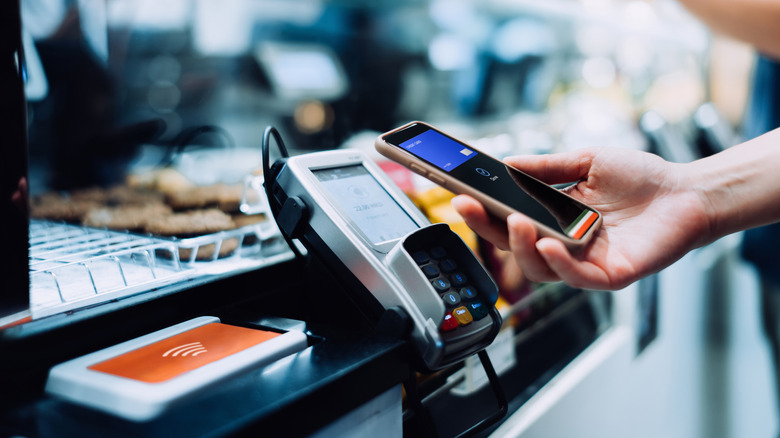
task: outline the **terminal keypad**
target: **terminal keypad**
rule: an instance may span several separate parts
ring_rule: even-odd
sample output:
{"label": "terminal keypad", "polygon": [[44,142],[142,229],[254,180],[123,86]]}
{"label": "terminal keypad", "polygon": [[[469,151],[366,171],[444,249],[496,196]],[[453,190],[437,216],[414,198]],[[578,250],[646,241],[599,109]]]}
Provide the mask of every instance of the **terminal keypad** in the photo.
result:
{"label": "terminal keypad", "polygon": [[486,304],[482,302],[478,289],[470,283],[467,275],[459,267],[457,260],[453,259],[443,246],[434,246],[423,250],[415,251],[411,256],[439,294],[446,307],[445,317],[440,329],[444,332],[448,332],[470,324],[487,316],[489,312]]}

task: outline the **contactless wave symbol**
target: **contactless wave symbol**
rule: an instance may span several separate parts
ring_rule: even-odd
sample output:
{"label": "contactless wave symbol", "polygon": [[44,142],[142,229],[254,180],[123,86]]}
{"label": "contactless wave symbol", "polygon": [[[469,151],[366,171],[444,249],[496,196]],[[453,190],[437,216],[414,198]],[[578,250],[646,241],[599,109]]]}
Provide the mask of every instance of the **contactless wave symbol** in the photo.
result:
{"label": "contactless wave symbol", "polygon": [[203,353],[207,353],[207,349],[199,342],[191,343],[180,345],[169,350],[162,355],[163,357],[190,356],[196,356]]}

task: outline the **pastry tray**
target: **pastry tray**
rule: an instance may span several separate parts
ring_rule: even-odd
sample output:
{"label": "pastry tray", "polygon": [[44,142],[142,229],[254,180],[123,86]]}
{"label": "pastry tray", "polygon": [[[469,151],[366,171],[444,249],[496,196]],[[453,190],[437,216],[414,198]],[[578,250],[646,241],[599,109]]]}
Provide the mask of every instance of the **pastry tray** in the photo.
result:
{"label": "pastry tray", "polygon": [[[248,270],[271,265],[293,258],[292,253],[272,220],[212,234],[180,239],[93,228],[59,222],[32,219],[30,223],[30,245],[29,258],[30,280],[30,309],[33,320],[39,318],[153,291],[172,284],[195,278]],[[220,255],[219,250],[228,243],[236,246],[233,251]],[[204,252],[212,251],[210,257],[195,257]]]}

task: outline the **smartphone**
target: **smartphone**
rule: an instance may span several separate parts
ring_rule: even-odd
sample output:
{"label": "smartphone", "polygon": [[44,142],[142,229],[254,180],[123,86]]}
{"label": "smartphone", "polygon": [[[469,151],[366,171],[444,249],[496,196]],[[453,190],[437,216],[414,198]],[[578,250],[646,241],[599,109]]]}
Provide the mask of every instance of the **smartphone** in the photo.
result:
{"label": "smartphone", "polygon": [[413,122],[378,136],[375,147],[381,154],[457,194],[467,194],[481,202],[489,213],[500,220],[515,212],[520,212],[535,222],[539,235],[559,239],[571,250],[579,249],[589,241],[601,223],[601,216],[599,212],[559,190],[484,153],[469,145],[422,122]]}

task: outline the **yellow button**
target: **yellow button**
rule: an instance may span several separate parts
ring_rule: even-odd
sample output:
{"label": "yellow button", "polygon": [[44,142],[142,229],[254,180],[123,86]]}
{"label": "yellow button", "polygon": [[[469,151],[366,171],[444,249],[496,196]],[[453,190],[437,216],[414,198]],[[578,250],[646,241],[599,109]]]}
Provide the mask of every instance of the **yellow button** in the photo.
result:
{"label": "yellow button", "polygon": [[452,315],[456,318],[461,325],[467,325],[473,322],[473,318],[467,308],[463,306],[456,308],[452,311]]}

